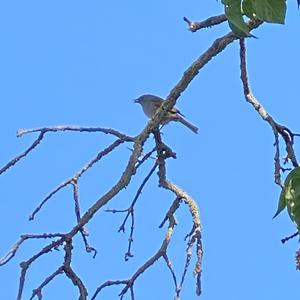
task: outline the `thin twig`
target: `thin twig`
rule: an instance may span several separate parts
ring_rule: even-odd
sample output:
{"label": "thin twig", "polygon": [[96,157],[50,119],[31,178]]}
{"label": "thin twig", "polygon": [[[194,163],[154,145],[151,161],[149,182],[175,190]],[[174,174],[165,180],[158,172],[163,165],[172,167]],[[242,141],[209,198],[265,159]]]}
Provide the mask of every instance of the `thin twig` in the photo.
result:
{"label": "thin twig", "polygon": [[[52,198],[55,194],[68,185],[73,183],[74,181],[78,181],[79,178],[96,163],[106,155],[112,151],[117,147],[124,142],[123,140],[119,139],[117,139],[117,140],[100,152],[79,171],[71,178],[68,179],[62,183],[47,195],[38,205],[29,217],[29,220],[33,220],[35,216],[41,209],[48,200]],[[79,219],[76,220],[79,221]]]}
{"label": "thin twig", "polygon": [[[72,182],[71,180],[71,184],[73,188],[73,194],[75,214],[76,216],[77,222],[79,222],[81,218],[80,208],[79,203],[79,189],[78,180],[76,179],[75,178]],[[93,257],[94,258],[95,258],[97,254],[97,250],[89,244],[87,239],[88,233],[87,231],[83,226],[80,231],[81,234],[85,245],[85,248],[88,253],[93,252],[94,252]]]}
{"label": "thin twig", "polygon": [[155,152],[156,148],[154,147],[152,150],[145,154],[142,158],[138,163],[136,167],[137,170],[147,159],[151,157],[151,155]]}
{"label": "thin twig", "polygon": [[21,273],[19,281],[19,286],[18,291],[17,300],[21,300],[24,288],[25,280],[27,272],[28,269],[31,264],[40,257],[45,254],[48,253],[54,249],[57,249],[62,243],[68,239],[67,235],[63,235],[59,240],[54,241],[47,245],[41,250],[26,261],[21,262],[20,265],[21,269]]}
{"label": "thin twig", "polygon": [[45,132],[41,132],[37,139],[23,152],[14,158],[10,161],[3,167],[0,170],[0,175],[6,171],[11,167],[17,163],[20,160],[26,156],[30,152],[35,148],[37,147],[44,137]]}
{"label": "thin twig", "polygon": [[160,248],[157,251],[153,256],[149,259],[139,268],[135,272],[130,279],[124,280],[108,281],[98,287],[90,300],[94,300],[99,293],[102,289],[108,286],[119,284],[124,284],[125,286],[122,290],[119,295],[121,298],[126,294],[128,290],[132,288],[135,282],[139,277],[144,272],[150,267],[158,260],[165,255],[167,249],[173,233],[176,223],[174,218],[170,218],[169,223],[168,229],[166,233],[163,241]]}
{"label": "thin twig", "polygon": [[282,244],[283,244],[290,240],[291,239],[292,239],[300,234],[299,233],[298,231],[293,234],[289,236],[284,238],[281,240]]}
{"label": "thin twig", "polygon": [[65,235],[66,234],[59,233],[47,234],[49,233],[46,233],[42,234],[25,234],[21,235],[20,239],[11,247],[7,254],[4,255],[0,260],[0,266],[4,265],[14,257],[17,251],[23,242],[29,239],[44,239],[51,238],[64,237]]}
{"label": "thin twig", "polygon": [[163,256],[164,259],[167,265],[167,266],[171,273],[173,279],[175,290],[176,296],[178,297],[180,292],[180,288],[178,287],[177,278],[171,262],[166,252]]}
{"label": "thin twig", "polygon": [[125,258],[126,262],[130,257],[134,257],[131,251],[133,241],[134,225],[135,221],[134,212],[135,205],[138,199],[141,194],[144,187],[149,180],[152,175],[157,167],[157,163],[155,163],[139,187],[132,202],[128,208],[123,210],[111,209],[106,209],[105,212],[120,213],[122,213],[127,212],[127,213],[123,221],[118,230],[118,232],[125,232],[125,225],[130,215],[131,219],[131,225],[130,234],[128,240],[128,248],[126,253],[125,254]]}
{"label": "thin twig", "polygon": [[165,216],[165,217],[159,226],[159,228],[162,228],[167,220],[172,216],[174,216],[175,212],[179,207],[181,202],[182,202],[182,199],[177,197],[176,198],[173,202],[171,206]]}
{"label": "thin twig", "polygon": [[38,299],[42,299],[42,289],[48,284],[57,276],[63,273],[63,266],[60,266],[59,268],[50,275],[44,279],[42,283],[35,289],[34,289],[30,298],[30,300],[34,299],[35,296],[39,297],[38,298]]}

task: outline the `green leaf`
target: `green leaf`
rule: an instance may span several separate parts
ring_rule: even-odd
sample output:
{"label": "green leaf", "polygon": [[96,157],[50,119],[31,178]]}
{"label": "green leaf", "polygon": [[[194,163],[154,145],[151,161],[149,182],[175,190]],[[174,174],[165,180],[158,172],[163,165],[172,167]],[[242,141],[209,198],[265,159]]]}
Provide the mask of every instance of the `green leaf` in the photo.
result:
{"label": "green leaf", "polygon": [[250,33],[249,35],[249,31],[248,29],[248,33],[240,29],[239,27],[235,26],[235,24],[229,21],[228,22],[230,28],[237,36],[242,37],[248,37],[252,35]]}
{"label": "green leaf", "polygon": [[245,15],[250,19],[255,19],[255,13],[253,5],[253,0],[244,0],[242,3],[242,10]]}
{"label": "green leaf", "polygon": [[281,192],[280,196],[277,210],[274,216],[272,217],[274,218],[280,214],[283,209],[284,211],[284,209],[286,206],[286,204],[285,191],[284,188]]}
{"label": "green leaf", "polygon": [[223,5],[224,3],[226,16],[228,19],[229,25],[233,32],[239,36],[243,37],[248,36],[250,36],[249,32],[249,28],[245,21],[244,22],[241,6],[241,1],[243,0],[222,0]]}
{"label": "green leaf", "polygon": [[290,190],[291,196],[289,201],[287,201],[287,206],[289,215],[291,219],[294,223],[299,231],[300,227],[300,179],[299,177],[292,180],[291,181],[291,188]]}
{"label": "green leaf", "polygon": [[247,3],[247,9],[252,3],[252,9],[258,19],[259,19],[266,22],[284,24],[285,20],[286,10],[286,1],[284,0],[246,0],[244,1],[249,2],[251,3]]}
{"label": "green leaf", "polygon": [[274,214],[274,219],[287,205],[288,212],[291,219],[295,224],[298,229],[299,232],[300,230],[300,167],[297,167],[292,170],[288,175],[285,181],[284,186],[280,195],[280,197],[277,211],[275,215]]}

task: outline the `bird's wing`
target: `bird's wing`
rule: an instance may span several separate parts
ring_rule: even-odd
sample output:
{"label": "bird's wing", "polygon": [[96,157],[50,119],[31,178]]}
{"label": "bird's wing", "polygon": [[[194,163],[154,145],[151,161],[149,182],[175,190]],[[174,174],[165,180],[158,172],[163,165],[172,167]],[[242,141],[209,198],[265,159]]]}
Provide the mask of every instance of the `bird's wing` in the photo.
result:
{"label": "bird's wing", "polygon": [[182,116],[182,117],[186,117],[176,108],[174,107],[169,111],[173,114],[178,114]]}

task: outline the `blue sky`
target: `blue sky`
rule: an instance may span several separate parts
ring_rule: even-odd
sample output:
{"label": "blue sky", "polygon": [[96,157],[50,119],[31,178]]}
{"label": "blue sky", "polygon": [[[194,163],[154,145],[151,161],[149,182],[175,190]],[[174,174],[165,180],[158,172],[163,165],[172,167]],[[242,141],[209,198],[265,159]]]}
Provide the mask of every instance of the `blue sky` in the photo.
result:
{"label": "blue sky", "polygon": [[[153,93],[165,97],[181,77],[186,68],[218,37],[228,32],[227,23],[195,33],[188,32],[182,16],[198,21],[223,12],[221,3],[213,0],[191,1],[168,0],[138,1],[12,1],[0,3],[0,90],[1,108],[0,129],[1,139],[0,166],[29,146],[37,135],[31,134],[16,139],[17,129],[68,124],[113,128],[133,136],[142,130],[147,121],[140,108],[131,100],[145,93]],[[250,300],[293,298],[300,274],[295,270],[294,255],[299,246],[296,239],[282,246],[280,239],[296,231],[285,212],[273,221],[280,190],[273,182],[273,136],[270,128],[245,101],[239,77],[239,43],[233,43],[205,67],[182,95],[177,105],[190,121],[200,128],[197,136],[179,124],[171,124],[163,129],[163,139],[177,154],[177,160],[168,160],[168,177],[192,195],[199,205],[203,230],[204,257],[202,279],[203,294],[200,299]],[[45,195],[63,181],[71,176],[102,149],[113,141],[112,137],[95,133],[50,133],[36,150],[0,177],[0,257],[4,254],[22,233],[65,232],[75,224],[71,188],[61,191],[46,205],[34,221],[28,222],[28,216]],[[100,211],[88,225],[91,244],[99,250],[96,260],[86,253],[79,237],[75,241],[74,268],[82,277],[92,295],[96,287],[108,279],[126,279],[159,248],[165,229],[157,229],[174,197],[169,193],[158,188],[157,177],[153,176],[136,205],[136,224],[133,248],[134,256],[129,262],[124,262],[129,226],[125,234],[116,232],[124,217]],[[266,24],[253,33],[260,38],[247,40],[249,77],[253,92],[274,118],[294,131],[300,131],[299,117],[298,78],[300,45],[298,40],[300,19],[296,1],[289,1],[286,26]],[[80,181],[81,208],[83,212],[120,177],[130,154],[130,144],[124,145],[92,168]],[[160,261],[141,276],[135,285],[136,299],[173,299],[173,283],[164,262]],[[49,241],[27,241],[9,264],[0,268],[1,295],[3,299],[15,299],[20,271],[19,264]],[[35,288],[61,264],[63,255],[62,251],[48,254],[30,267],[23,299],[28,299]],[[182,240],[192,225],[187,208],[183,205],[177,213],[178,224],[169,252],[176,271],[180,275],[184,261],[185,244]],[[77,299],[77,290],[64,276],[60,276],[43,290],[44,299]],[[130,186],[116,197],[106,208],[126,208],[153,162],[149,161],[133,180]],[[197,299],[191,267],[181,295],[182,299]],[[121,287],[107,289],[97,299],[116,299]],[[299,154],[299,141],[295,148]],[[145,147],[151,148],[151,140]]]}

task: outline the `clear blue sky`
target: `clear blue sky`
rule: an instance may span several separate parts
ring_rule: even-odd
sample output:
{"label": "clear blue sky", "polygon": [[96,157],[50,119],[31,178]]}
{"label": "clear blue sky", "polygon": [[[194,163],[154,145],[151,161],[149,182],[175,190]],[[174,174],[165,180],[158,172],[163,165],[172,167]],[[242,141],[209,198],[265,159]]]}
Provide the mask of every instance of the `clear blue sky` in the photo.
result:
{"label": "clear blue sky", "polygon": [[[181,77],[186,68],[218,37],[228,32],[227,24],[194,33],[188,32],[182,16],[198,21],[222,12],[222,3],[213,0],[191,1],[168,0],[136,1],[17,1],[11,0],[0,3],[0,88],[1,110],[0,127],[1,141],[0,166],[26,148],[36,138],[35,133],[17,139],[15,135],[17,129],[64,124],[99,126],[117,129],[130,135],[137,135],[147,122],[141,110],[132,100],[145,93],[153,93],[165,97]],[[294,255],[299,246],[296,239],[283,246],[279,239],[296,231],[285,212],[273,221],[280,189],[273,183],[273,137],[271,129],[244,100],[239,75],[238,42],[231,45],[204,68],[178,101],[178,108],[201,129],[197,136],[179,124],[171,124],[163,129],[165,140],[177,154],[178,160],[168,161],[168,176],[193,196],[199,205],[203,229],[204,258],[202,279],[203,293],[200,299],[252,300],[294,298],[299,281],[300,273],[295,270]],[[56,133],[47,136],[39,147],[26,158],[0,177],[0,257],[24,233],[56,232],[69,230],[75,223],[71,189],[60,192],[47,204],[33,222],[28,222],[28,216],[47,193],[78,170],[114,138],[102,134]],[[88,225],[91,243],[99,252],[95,260],[85,253],[80,237],[75,242],[74,269],[80,274],[92,294],[97,286],[107,279],[123,279],[129,277],[137,267],[157,250],[165,229],[157,229],[174,196],[157,188],[157,179],[155,175],[146,188],[136,207],[136,228],[133,249],[135,257],[125,263],[123,257],[127,246],[128,226],[126,234],[116,232],[123,219],[123,215],[111,215],[100,211]],[[256,96],[277,121],[299,132],[299,29],[300,17],[295,0],[288,3],[286,25],[264,25],[253,33],[260,39],[248,39],[248,62],[251,85]],[[92,168],[80,182],[81,207],[83,212],[119,178],[130,154],[129,145],[124,146]],[[139,278],[135,286],[136,299],[173,299],[173,283],[164,262],[160,261]],[[1,299],[15,299],[20,271],[19,264],[49,241],[27,241],[10,263],[0,268]],[[61,264],[63,251],[48,254],[30,267],[25,288],[24,299],[28,299],[35,288]],[[179,223],[170,250],[170,255],[178,275],[183,267],[185,246],[183,239],[192,226],[187,209],[184,204],[176,215]],[[44,290],[44,299],[77,299],[77,290],[64,276],[60,276]],[[127,208],[138,186],[151,166],[150,161],[133,180],[132,185],[116,197],[107,208]],[[182,293],[182,299],[198,299],[194,292],[194,281],[191,268]],[[121,286],[106,289],[98,299],[117,299]]]}

